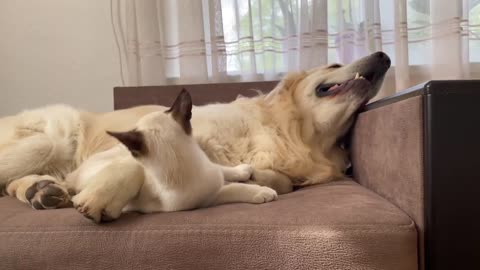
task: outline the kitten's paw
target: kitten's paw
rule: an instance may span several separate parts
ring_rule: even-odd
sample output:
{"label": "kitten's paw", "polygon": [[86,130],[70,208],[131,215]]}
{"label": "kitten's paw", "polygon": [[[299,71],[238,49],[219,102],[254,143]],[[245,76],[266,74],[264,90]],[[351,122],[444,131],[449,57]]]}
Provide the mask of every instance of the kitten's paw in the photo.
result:
{"label": "kitten's paw", "polygon": [[278,196],[276,191],[268,187],[260,186],[259,187],[258,192],[254,195],[253,199],[253,203],[261,204],[262,203],[270,202],[278,199]]}
{"label": "kitten's paw", "polygon": [[253,167],[249,164],[241,164],[233,167],[227,166],[220,166],[221,169],[224,176],[224,180],[228,182],[245,182],[251,180],[253,175],[254,171]]}
{"label": "kitten's paw", "polygon": [[233,166],[234,172],[234,173],[230,175],[228,181],[233,182],[244,182],[250,180],[252,176],[253,172],[253,168],[251,165],[247,164],[241,164],[234,167]]}

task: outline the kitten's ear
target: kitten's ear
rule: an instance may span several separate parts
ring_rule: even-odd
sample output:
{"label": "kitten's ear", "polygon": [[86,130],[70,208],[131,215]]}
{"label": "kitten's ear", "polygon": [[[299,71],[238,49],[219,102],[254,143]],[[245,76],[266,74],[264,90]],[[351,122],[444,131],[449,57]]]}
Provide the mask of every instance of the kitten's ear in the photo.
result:
{"label": "kitten's ear", "polygon": [[181,125],[186,134],[190,135],[192,131],[190,120],[192,116],[192,100],[190,94],[184,87],[175,100],[172,106],[166,113],[171,113],[172,117]]}
{"label": "kitten's ear", "polygon": [[147,148],[145,142],[143,133],[139,131],[135,130],[130,130],[132,131],[122,132],[116,132],[106,131],[109,135],[114,137],[118,140],[124,145],[125,145],[134,157],[136,157],[143,156],[147,154]]}

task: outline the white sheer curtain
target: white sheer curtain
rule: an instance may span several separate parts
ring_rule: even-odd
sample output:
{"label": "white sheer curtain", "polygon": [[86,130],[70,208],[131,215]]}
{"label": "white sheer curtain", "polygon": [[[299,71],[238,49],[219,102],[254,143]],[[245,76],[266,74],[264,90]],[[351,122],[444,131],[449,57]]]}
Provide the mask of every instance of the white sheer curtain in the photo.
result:
{"label": "white sheer curtain", "polygon": [[112,20],[122,60],[122,72],[126,85],[150,85],[200,83],[234,81],[272,80],[280,78],[284,73],[293,70],[305,69],[332,62],[348,63],[357,58],[381,49],[391,56],[393,64],[380,97],[430,79],[454,79],[479,78],[480,46],[480,0],[274,0],[112,0]]}

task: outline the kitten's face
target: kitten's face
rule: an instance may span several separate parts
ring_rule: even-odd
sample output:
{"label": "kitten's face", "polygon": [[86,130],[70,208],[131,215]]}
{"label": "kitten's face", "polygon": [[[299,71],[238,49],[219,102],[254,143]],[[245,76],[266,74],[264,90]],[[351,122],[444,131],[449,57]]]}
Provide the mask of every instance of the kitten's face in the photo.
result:
{"label": "kitten's face", "polygon": [[154,112],[144,116],[138,121],[135,129],[125,132],[106,132],[117,139],[128,148],[132,155],[141,161],[150,163],[163,162],[175,157],[175,148],[180,146],[190,140],[192,130],[190,122],[191,117],[192,103],[191,96],[186,90],[182,90],[178,96],[170,109],[164,112]]}

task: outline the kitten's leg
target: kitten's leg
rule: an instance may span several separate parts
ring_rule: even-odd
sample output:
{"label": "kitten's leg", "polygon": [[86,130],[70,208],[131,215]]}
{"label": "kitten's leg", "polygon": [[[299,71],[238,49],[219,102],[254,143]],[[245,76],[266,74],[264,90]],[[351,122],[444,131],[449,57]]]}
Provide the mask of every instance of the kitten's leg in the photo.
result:
{"label": "kitten's leg", "polygon": [[288,193],[293,191],[293,185],[291,179],[287,176],[281,173],[268,169],[253,169],[251,165],[247,164],[241,164],[234,167],[221,166],[219,165],[223,172],[225,181],[230,182],[245,182],[251,184],[256,184],[262,186],[266,186],[276,190],[278,194],[283,194]]}
{"label": "kitten's leg", "polygon": [[[75,208],[86,217],[96,222],[115,220],[121,215],[122,209],[139,193],[144,181],[144,174],[143,167],[136,162],[128,159],[113,161],[92,175],[86,173],[87,177],[79,171],[75,171],[71,176],[67,177],[67,182],[75,183],[75,190],[79,193],[71,199]],[[85,166],[78,169],[87,171],[93,167]]]}
{"label": "kitten's leg", "polygon": [[234,167],[231,167],[218,165],[221,169],[223,173],[224,177],[224,180],[228,182],[244,182],[250,180],[253,172],[253,169],[251,165],[247,164],[241,164]]}
{"label": "kitten's leg", "polygon": [[252,184],[257,184],[263,186],[269,187],[275,190],[278,194],[282,194],[289,193],[293,191],[293,185],[291,179],[287,176],[281,173],[272,170],[266,169],[260,170],[254,169],[252,177],[253,180],[245,183]]}
{"label": "kitten's leg", "polygon": [[11,181],[7,186],[5,191],[9,195],[15,197],[21,201],[30,205],[35,209],[51,209],[71,206],[71,198],[72,192],[68,190],[64,182],[57,179],[49,175],[30,175]]}
{"label": "kitten's leg", "polygon": [[248,203],[258,204],[272,201],[278,198],[277,194],[274,190],[267,187],[264,187],[257,185],[238,183],[233,183],[222,186],[217,195],[212,205],[218,205],[222,204],[243,202]]}

